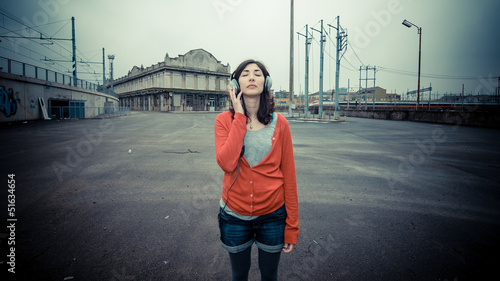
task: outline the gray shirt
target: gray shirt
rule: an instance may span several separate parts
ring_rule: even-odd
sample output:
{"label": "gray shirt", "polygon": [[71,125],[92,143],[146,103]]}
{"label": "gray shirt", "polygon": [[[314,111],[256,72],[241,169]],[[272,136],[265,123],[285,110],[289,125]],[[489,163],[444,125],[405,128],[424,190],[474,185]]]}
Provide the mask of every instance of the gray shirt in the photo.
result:
{"label": "gray shirt", "polygon": [[270,124],[260,130],[254,131],[247,130],[243,143],[245,147],[244,156],[251,168],[252,167],[260,163],[269,153],[272,147],[272,139],[276,125],[277,121],[276,115],[277,114],[273,113],[273,118]]}

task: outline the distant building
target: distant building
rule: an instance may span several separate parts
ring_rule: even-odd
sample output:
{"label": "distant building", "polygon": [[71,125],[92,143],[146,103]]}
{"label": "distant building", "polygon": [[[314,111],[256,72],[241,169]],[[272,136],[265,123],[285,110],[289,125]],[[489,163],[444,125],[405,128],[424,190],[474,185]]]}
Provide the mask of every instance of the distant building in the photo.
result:
{"label": "distant building", "polygon": [[[289,93],[290,92],[281,90],[282,91],[273,92],[275,104],[275,106],[281,106],[288,105],[290,98]],[[294,95],[293,100],[294,98],[294,104],[297,105],[303,105],[303,97],[301,101],[300,97],[297,97],[297,95]]]}
{"label": "distant building", "polygon": [[364,88],[354,93],[355,98],[361,100],[365,100],[365,96],[367,101],[374,101],[372,100],[379,101],[384,101],[388,100],[387,94],[386,93],[386,89],[376,86],[377,87],[365,88]]}
{"label": "distant building", "polygon": [[224,65],[208,52],[202,49],[195,49],[171,59],[167,53],[163,61],[146,68],[134,66],[127,75],[113,81],[113,86],[120,99],[120,106],[130,106],[132,110],[155,111],[219,111],[228,109],[228,96],[226,90],[230,76],[230,64]]}
{"label": "distant building", "polygon": [[386,94],[387,96],[387,101],[401,101],[401,95],[393,93]]}
{"label": "distant building", "polygon": [[447,102],[455,102],[459,103],[463,102],[468,103],[498,103],[499,101],[499,97],[494,95],[483,95],[485,94],[479,95],[467,94],[463,96],[460,94],[446,93],[446,94],[438,99],[438,101]]}
{"label": "distant building", "polygon": [[[335,90],[333,89],[329,89],[331,90],[323,90],[323,100],[325,101],[329,101],[334,100],[335,96]],[[310,103],[316,100],[319,100],[319,91],[316,92],[308,94],[308,98],[309,102]]]}
{"label": "distant building", "polygon": [[[386,94],[386,90],[378,86],[374,88],[370,88],[362,89],[356,92],[347,92],[347,88],[339,88],[339,101],[347,101],[364,100],[366,95],[366,101],[373,101],[374,96],[376,101],[382,101],[391,100],[388,98],[397,98],[401,99],[399,95],[394,96],[390,96]],[[323,101],[335,101],[335,90],[332,89],[328,90],[323,90]],[[319,92],[309,94],[309,98],[310,102],[315,100],[319,100]]]}

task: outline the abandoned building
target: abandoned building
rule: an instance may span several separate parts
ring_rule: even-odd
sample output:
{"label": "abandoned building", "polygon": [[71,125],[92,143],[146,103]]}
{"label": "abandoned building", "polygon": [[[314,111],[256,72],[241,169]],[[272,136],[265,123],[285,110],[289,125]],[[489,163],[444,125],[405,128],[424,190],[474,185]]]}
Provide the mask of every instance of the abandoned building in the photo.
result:
{"label": "abandoned building", "polygon": [[133,110],[146,111],[220,111],[228,109],[228,98],[226,90],[230,76],[230,66],[221,64],[212,54],[202,49],[195,49],[171,59],[167,53],[163,61],[146,68],[134,66],[127,75],[113,81],[113,87],[119,98],[120,106],[129,107]]}

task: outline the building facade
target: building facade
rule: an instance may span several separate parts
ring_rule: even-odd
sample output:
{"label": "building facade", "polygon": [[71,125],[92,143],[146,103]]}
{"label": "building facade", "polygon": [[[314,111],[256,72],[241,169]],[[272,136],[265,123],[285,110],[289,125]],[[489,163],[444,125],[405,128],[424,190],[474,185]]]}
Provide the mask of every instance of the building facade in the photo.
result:
{"label": "building facade", "polygon": [[113,81],[113,87],[120,100],[120,106],[129,107],[133,110],[146,111],[220,111],[228,109],[228,98],[226,90],[230,76],[230,64],[224,65],[208,52],[202,49],[196,49],[172,59],[167,53],[163,61],[146,68],[134,66],[127,75]]}
{"label": "building facade", "polygon": [[364,88],[353,94],[355,95],[351,96],[351,100],[359,100],[376,101],[387,101],[388,99],[386,92],[386,89],[376,86],[377,87],[368,88]]}

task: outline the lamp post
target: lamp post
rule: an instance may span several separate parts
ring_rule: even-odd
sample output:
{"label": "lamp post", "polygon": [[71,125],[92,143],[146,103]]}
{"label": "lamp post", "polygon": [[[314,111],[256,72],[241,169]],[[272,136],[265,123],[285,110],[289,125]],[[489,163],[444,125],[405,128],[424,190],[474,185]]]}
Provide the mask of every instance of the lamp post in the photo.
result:
{"label": "lamp post", "polygon": [[115,57],[114,55],[108,55],[108,57],[110,65],[110,93],[113,93],[113,61]]}
{"label": "lamp post", "polygon": [[409,28],[411,28],[411,26],[415,26],[417,28],[419,36],[419,51],[418,70],[418,77],[417,96],[417,105],[416,109],[418,110],[419,103],[420,97],[420,81],[421,61],[421,40],[422,28],[410,22],[405,19],[402,23],[405,26]]}

